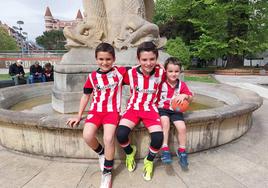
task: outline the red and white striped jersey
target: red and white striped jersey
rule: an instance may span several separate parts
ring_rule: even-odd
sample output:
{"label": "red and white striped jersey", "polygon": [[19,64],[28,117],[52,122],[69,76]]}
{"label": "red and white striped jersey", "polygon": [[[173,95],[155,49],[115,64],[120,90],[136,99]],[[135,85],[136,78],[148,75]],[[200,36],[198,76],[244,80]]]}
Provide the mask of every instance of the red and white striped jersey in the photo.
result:
{"label": "red and white striped jersey", "polygon": [[[122,89],[122,85],[124,74],[126,74],[126,69],[125,67],[121,67],[119,68],[114,66],[110,71],[105,73],[101,72],[98,70],[93,72],[89,74],[84,86],[84,93],[89,94],[92,89],[93,91],[93,96],[92,100],[89,111],[106,112],[119,112],[120,110],[121,101]],[[89,92],[85,92],[85,91],[89,91]]]}
{"label": "red and white striped jersey", "polygon": [[151,73],[151,74],[147,76],[142,73],[139,66],[128,70],[127,73],[124,78],[124,83],[130,85],[130,97],[128,101],[128,104],[127,109],[132,109],[137,110],[148,111],[152,110],[152,108],[157,112],[158,112],[156,102],[160,84],[165,78],[164,70],[162,69],[158,66],[157,65]]}
{"label": "red and white striped jersey", "polygon": [[173,98],[175,96],[179,94],[184,94],[191,95],[192,97],[192,93],[189,89],[185,82],[178,80],[177,79],[177,83],[175,87],[172,86],[166,81],[161,84],[158,97],[158,108],[162,108],[166,109],[173,110],[171,107],[171,101]]}

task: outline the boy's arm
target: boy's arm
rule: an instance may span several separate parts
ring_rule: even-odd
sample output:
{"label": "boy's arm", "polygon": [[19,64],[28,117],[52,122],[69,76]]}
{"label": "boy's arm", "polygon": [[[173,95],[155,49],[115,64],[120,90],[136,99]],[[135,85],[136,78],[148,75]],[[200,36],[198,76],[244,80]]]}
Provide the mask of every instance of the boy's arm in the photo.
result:
{"label": "boy's arm", "polygon": [[177,98],[175,98],[178,102],[178,103],[182,102],[184,100],[188,100],[190,103],[193,99],[193,95],[191,91],[189,89],[185,82],[182,82],[181,85],[181,90],[179,95],[175,97]]}
{"label": "boy's arm", "polygon": [[156,66],[158,66],[165,71],[165,69],[164,65],[158,62],[157,62]]}
{"label": "boy's arm", "polygon": [[123,76],[123,85],[129,85],[129,81],[128,70],[129,70],[133,67],[125,66],[127,67],[120,67],[120,71]]}
{"label": "boy's arm", "polygon": [[80,101],[79,109],[77,117],[72,118],[68,119],[67,123],[66,124],[72,127],[77,126],[81,120],[82,118],[83,113],[87,105],[90,98],[91,93],[93,92],[93,88],[92,84],[90,80],[90,76],[89,75],[84,85],[83,94]]}
{"label": "boy's arm", "polygon": [[78,117],[81,121],[83,113],[87,105],[90,98],[90,95],[88,94],[83,94],[81,98],[80,103],[78,115]]}
{"label": "boy's arm", "polygon": [[72,127],[74,127],[78,125],[82,118],[83,113],[87,105],[90,98],[90,95],[88,94],[83,94],[80,101],[79,109],[77,117],[71,118],[68,119],[66,124]]}

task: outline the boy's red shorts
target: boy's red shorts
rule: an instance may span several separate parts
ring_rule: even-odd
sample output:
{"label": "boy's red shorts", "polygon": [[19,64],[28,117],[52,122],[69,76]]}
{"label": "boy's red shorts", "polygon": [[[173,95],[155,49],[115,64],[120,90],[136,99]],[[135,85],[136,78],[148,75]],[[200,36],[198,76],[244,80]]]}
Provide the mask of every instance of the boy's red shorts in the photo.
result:
{"label": "boy's red shorts", "polygon": [[140,120],[141,120],[146,128],[147,128],[151,126],[157,125],[162,127],[160,120],[160,118],[159,113],[154,110],[146,111],[142,111],[130,109],[129,109],[123,114],[121,119],[126,119],[131,121],[137,125]]}
{"label": "boy's red shorts", "polygon": [[103,125],[106,124],[112,124],[116,126],[118,125],[120,117],[118,112],[96,112],[90,111],[87,116],[85,123],[90,123],[95,124],[98,128]]}

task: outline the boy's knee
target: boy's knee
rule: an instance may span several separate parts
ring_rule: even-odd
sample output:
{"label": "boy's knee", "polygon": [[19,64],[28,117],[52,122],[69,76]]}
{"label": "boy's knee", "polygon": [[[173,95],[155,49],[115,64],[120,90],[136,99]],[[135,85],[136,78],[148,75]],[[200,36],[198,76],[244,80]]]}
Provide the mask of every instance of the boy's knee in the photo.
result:
{"label": "boy's knee", "polygon": [[183,124],[177,127],[178,132],[186,132],[186,128],[185,124]]}
{"label": "boy's knee", "polygon": [[125,126],[119,125],[118,130],[117,128],[116,136],[119,143],[124,143],[128,141],[128,136],[131,131],[131,130],[130,128]]}
{"label": "boy's knee", "polygon": [[159,131],[161,132],[154,132],[150,133],[151,137],[151,146],[155,149],[160,149],[162,145],[163,141],[163,132]]}
{"label": "boy's knee", "polygon": [[90,140],[94,138],[96,136],[94,134],[88,131],[84,131],[86,130],[84,128],[83,134],[83,138],[86,140]]}
{"label": "boy's knee", "polygon": [[114,143],[114,136],[112,135],[108,135],[107,137],[107,135],[103,137],[104,146],[105,145],[110,145]]}

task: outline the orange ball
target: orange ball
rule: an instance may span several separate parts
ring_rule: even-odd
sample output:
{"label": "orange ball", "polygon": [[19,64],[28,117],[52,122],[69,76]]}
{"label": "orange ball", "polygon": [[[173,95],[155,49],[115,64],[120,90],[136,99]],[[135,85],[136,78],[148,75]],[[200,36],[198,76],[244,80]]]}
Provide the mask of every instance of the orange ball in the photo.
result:
{"label": "orange ball", "polygon": [[188,110],[189,106],[189,102],[186,100],[182,101],[184,102],[178,103],[177,102],[177,101],[173,99],[171,102],[171,106],[174,111],[179,112],[184,112]]}

